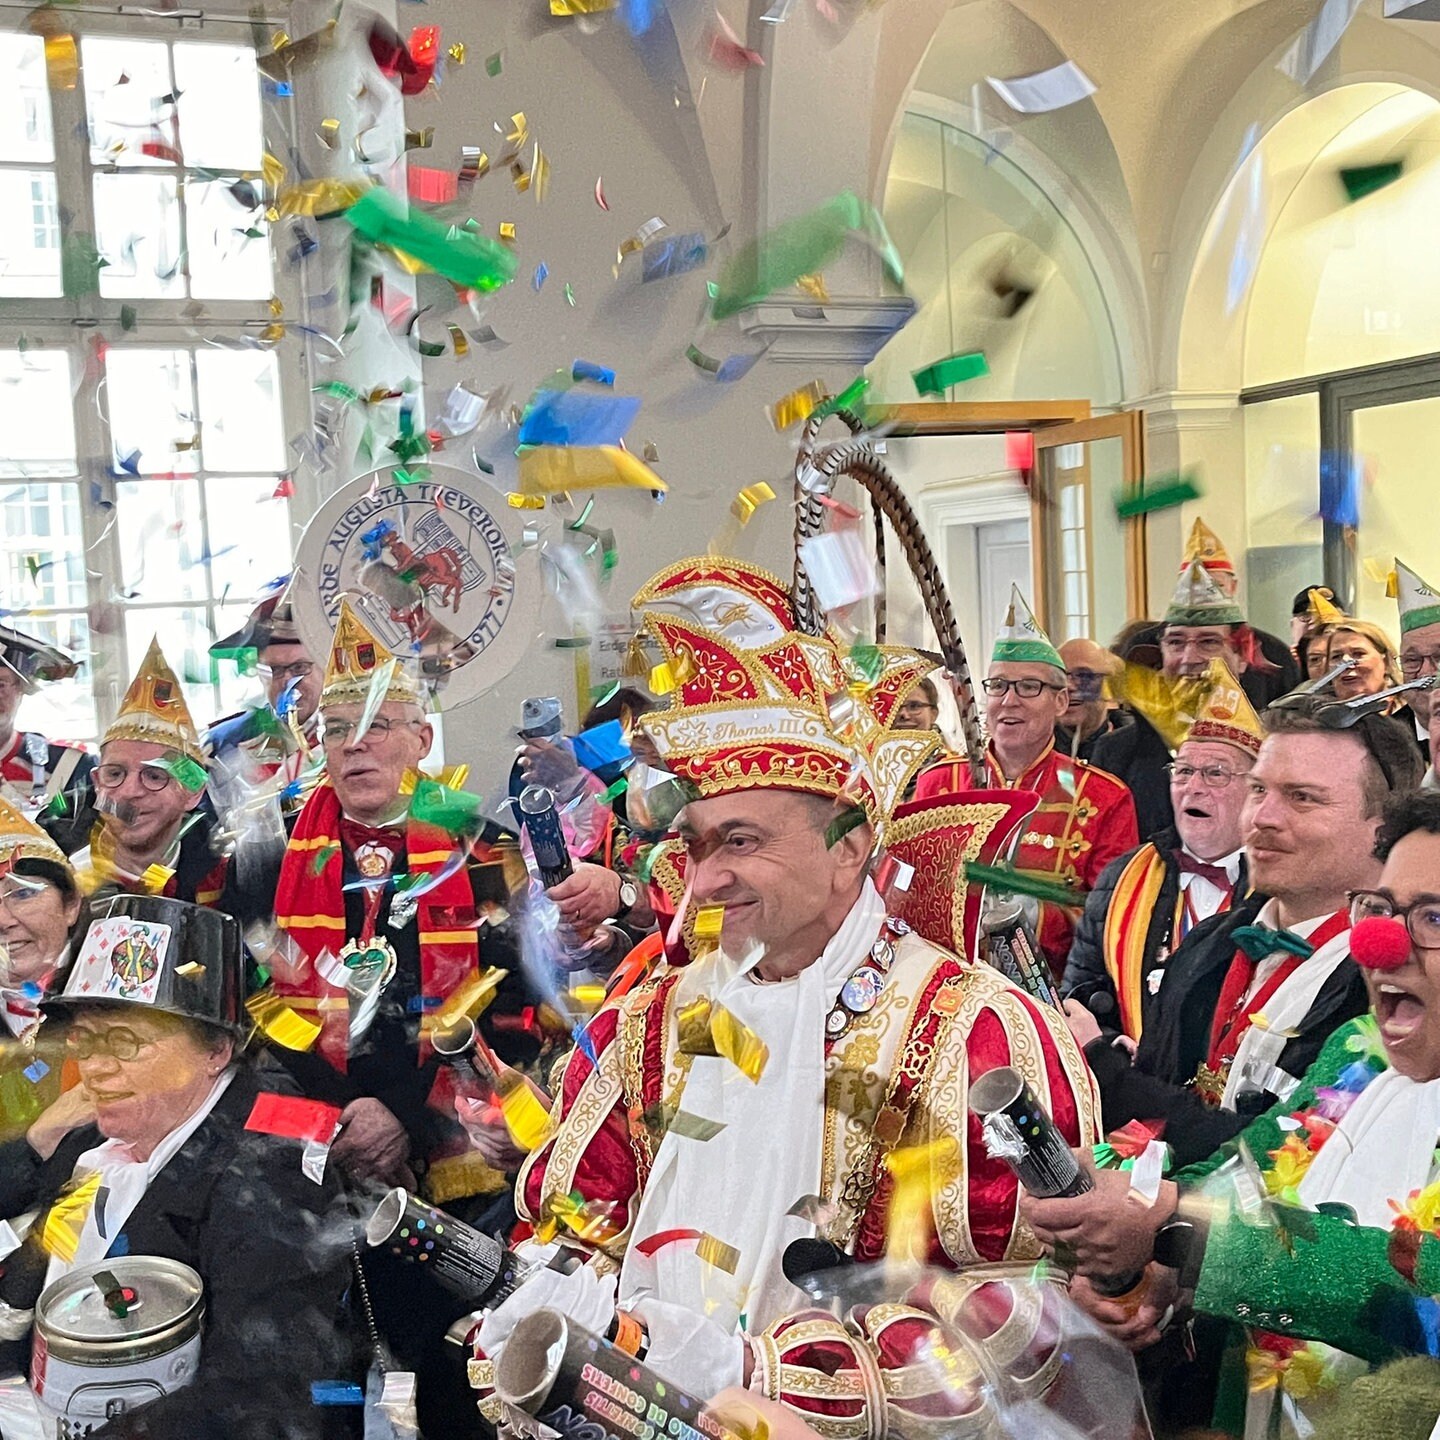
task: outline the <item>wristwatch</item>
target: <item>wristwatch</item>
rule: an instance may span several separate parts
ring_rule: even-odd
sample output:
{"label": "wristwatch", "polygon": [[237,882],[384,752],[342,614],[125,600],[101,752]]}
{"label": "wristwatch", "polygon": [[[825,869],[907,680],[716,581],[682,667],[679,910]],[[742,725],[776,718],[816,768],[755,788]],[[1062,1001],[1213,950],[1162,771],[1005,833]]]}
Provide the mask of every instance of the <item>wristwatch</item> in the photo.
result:
{"label": "wristwatch", "polygon": [[624,920],[639,899],[639,889],[634,880],[622,875],[619,893],[620,905],[611,918],[617,920]]}
{"label": "wristwatch", "polygon": [[1171,1219],[1156,1232],[1153,1250],[1153,1261],[1179,1272],[1181,1289],[1193,1289],[1199,1273],[1205,1250],[1204,1237],[1193,1222],[1182,1219]]}

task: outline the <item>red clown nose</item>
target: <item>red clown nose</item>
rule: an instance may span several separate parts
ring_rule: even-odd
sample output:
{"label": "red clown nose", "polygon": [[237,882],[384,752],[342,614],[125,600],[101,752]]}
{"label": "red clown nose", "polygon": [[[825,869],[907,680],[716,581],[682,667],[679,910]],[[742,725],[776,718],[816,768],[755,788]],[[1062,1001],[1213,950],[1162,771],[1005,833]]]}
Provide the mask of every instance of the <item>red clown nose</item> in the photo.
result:
{"label": "red clown nose", "polygon": [[1411,956],[1411,942],[1406,926],[1394,917],[1372,916],[1355,923],[1350,932],[1350,952],[1356,963],[1368,969],[1382,971],[1394,970],[1405,964]]}

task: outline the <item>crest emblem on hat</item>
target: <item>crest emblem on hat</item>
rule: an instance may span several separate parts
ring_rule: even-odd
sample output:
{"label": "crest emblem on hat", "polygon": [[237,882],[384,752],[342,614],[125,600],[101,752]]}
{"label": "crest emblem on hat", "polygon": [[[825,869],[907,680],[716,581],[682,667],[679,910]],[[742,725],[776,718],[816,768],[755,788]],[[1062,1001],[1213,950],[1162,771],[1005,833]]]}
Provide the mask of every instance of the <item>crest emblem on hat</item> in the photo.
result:
{"label": "crest emblem on hat", "polygon": [[173,683],[168,680],[157,680],[154,685],[153,696],[155,704],[161,707],[167,707],[173,703],[174,693]]}

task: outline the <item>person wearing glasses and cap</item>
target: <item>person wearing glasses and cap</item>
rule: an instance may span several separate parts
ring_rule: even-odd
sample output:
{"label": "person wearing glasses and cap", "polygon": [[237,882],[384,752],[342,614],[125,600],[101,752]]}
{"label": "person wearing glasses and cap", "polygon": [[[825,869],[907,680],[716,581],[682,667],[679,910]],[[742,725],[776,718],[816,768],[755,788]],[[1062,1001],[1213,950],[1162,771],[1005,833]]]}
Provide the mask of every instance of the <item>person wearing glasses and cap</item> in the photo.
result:
{"label": "person wearing glasses and cap", "polygon": [[1240,818],[1252,897],[1198,925],[1170,957],[1132,1064],[1098,1031],[1077,1033],[1100,1086],[1107,1129],[1135,1120],[1166,1120],[1165,1138],[1180,1165],[1203,1158],[1277,1099],[1287,1099],[1334,1029],[1363,1011],[1367,1002],[1359,970],[1350,958],[1348,891],[1373,887],[1378,870],[1372,844],[1387,800],[1418,788],[1421,769],[1416,749],[1385,714],[1332,701],[1329,696],[1296,694],[1269,708],[1259,756],[1246,778],[1247,798]]}
{"label": "person wearing glasses and cap", "polygon": [[217,906],[224,891],[228,861],[211,847],[216,818],[206,801],[208,759],[179,681],[162,652],[154,638],[101,741],[99,761],[90,777],[91,791],[61,813],[46,813],[42,823],[70,857],[80,884],[93,903],[116,893],[160,894],[208,906]]}
{"label": "person wearing glasses and cap", "polygon": [[235,764],[231,751],[242,751],[244,772],[255,781],[266,781],[283,770],[289,780],[298,778],[308,758],[319,753],[319,701],[324,667],[313,659],[299,634],[290,597],[290,575],[273,580],[240,629],[216,641],[209,653],[217,659],[233,659],[244,673],[253,662],[264,687],[266,703],[213,722],[204,738],[208,752]]}
{"label": "person wearing glasses and cap", "polygon": [[1169,769],[1176,826],[1111,863],[1088,896],[1067,963],[1062,987],[1068,1013],[1084,1024],[1084,1039],[1093,1039],[1092,1021],[1074,1010],[1082,1005],[1107,1037],[1137,1042],[1163,982],[1167,959],[1199,923],[1230,908],[1233,900],[1246,890],[1241,824],[1247,777],[1264,739],[1261,723],[1238,684],[1222,664],[1213,661],[1205,701]]}
{"label": "person wearing glasses and cap", "polygon": [[[48,1022],[62,1029],[80,1081],[32,1123],[26,1135],[0,1147],[0,1217],[40,1211],[23,1244],[6,1259],[0,1282],[0,1332],[17,1367],[30,1343],[32,1313],[43,1290],[77,1271],[123,1257],[175,1261],[195,1272],[203,1287],[204,1323],[192,1380],[178,1389],[169,1375],[153,1388],[168,1390],[138,1410],[122,1406],[102,1423],[105,1436],[171,1440],[220,1435],[239,1440],[316,1440],[332,1431],[326,1413],[311,1402],[311,1382],[352,1379],[353,1346],[338,1317],[350,1274],[350,1222],[338,1204],[334,1178],[302,1172],[302,1143],[266,1115],[260,1073],[243,1062],[243,959],[238,927],[231,917],[168,898],[119,896],[89,925],[62,993],[44,1004]],[[146,1302],[143,1264],[131,1297]]]}
{"label": "person wearing glasses and cap", "polygon": [[37,807],[48,794],[81,788],[94,762],[92,756],[78,746],[54,743],[39,733],[19,730],[15,722],[22,699],[35,693],[41,684],[71,678],[79,668],[76,661],[53,646],[5,626],[0,626],[0,781],[13,800],[30,808]]}
{"label": "person wearing glasses and cap", "polygon": [[[1123,783],[1100,768],[1059,754],[1055,745],[1055,726],[1069,704],[1064,663],[1017,588],[1013,587],[1004,626],[994,645],[987,679],[981,682],[989,740],[984,756],[991,787],[1034,792],[1040,802],[1024,829],[1013,860],[1017,871],[1061,882],[1073,890],[1076,911],[1108,865],[1139,842],[1133,798]],[[1048,902],[1041,904],[1037,940],[1057,979],[1062,974],[1074,934],[1073,910]],[[916,800],[971,789],[968,760],[946,760],[922,770],[915,788]]]}
{"label": "person wearing glasses and cap", "polygon": [[68,860],[49,836],[4,797],[0,795],[0,1015],[0,1140],[8,1140],[26,1128],[60,1093],[62,1059],[52,1042],[54,1026],[45,1031],[40,1002],[62,982],[69,957],[69,939],[83,902]]}
{"label": "person wearing glasses and cap", "polygon": [[[1369,1012],[1337,1028],[1294,1088],[1218,1150],[1162,1183],[1152,1203],[1138,1203],[1123,1172],[1095,1173],[1095,1188],[1080,1199],[1026,1200],[1021,1208],[1046,1246],[1065,1242],[1083,1274],[1147,1269],[1152,1290],[1138,1313],[1124,1318],[1082,1281],[1071,1285],[1072,1296],[1136,1351],[1155,1345],[1168,1306],[1220,1318],[1246,1330],[1248,1379],[1226,1431],[1251,1435],[1312,1434],[1335,1387],[1400,1354],[1434,1354],[1433,1326],[1440,1281],[1440,1247],[1433,1210],[1440,1190],[1435,1138],[1440,1132],[1440,795],[1411,793],[1391,800],[1374,836],[1375,875],[1348,896],[1352,955],[1362,974]],[[1404,1432],[1375,1413],[1358,1433],[1425,1435],[1433,1422],[1433,1404]],[[1329,1377],[1320,1387],[1305,1385],[1305,1375]]]}
{"label": "person wearing glasses and cap", "polygon": [[[1393,578],[1399,613],[1400,635],[1400,669],[1405,682],[1440,673],[1440,594],[1396,557]],[[1435,707],[1431,692],[1416,690],[1406,696],[1418,740],[1428,764],[1435,759],[1431,735]]]}

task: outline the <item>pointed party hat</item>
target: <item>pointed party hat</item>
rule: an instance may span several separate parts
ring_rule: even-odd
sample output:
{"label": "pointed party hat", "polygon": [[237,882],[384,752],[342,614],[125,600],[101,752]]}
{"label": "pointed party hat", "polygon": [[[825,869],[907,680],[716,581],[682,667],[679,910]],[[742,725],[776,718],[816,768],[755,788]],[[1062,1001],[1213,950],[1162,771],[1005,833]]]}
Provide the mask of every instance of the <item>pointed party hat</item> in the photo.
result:
{"label": "pointed party hat", "polygon": [[157,637],[153,637],[148,650],[121,702],[119,711],[103,735],[101,745],[117,740],[133,740],[164,745],[202,764],[208,763],[200,734],[191,715],[179,681],[160,649]]}
{"label": "pointed party hat", "polygon": [[1065,671],[1065,665],[1057,650],[1041,627],[1017,586],[1012,584],[1011,597],[1005,620],[994,644],[991,657],[992,663],[1015,662],[1043,663]]}
{"label": "pointed party hat", "polygon": [[1440,623],[1440,595],[1414,572],[1397,558],[1395,562],[1395,574],[1402,636],[1416,629]]}
{"label": "pointed party hat", "polygon": [[70,873],[69,860],[50,836],[0,793],[0,869],[8,869],[16,862],[22,860],[41,860],[57,866]]}
{"label": "pointed party hat", "polygon": [[1192,527],[1181,562],[1181,574],[1187,569],[1192,561],[1198,561],[1210,573],[1232,576],[1236,573],[1234,565],[1225,547],[1216,534],[1198,517]]}
{"label": "pointed party hat", "polygon": [[1237,602],[1224,594],[1199,559],[1192,559],[1182,573],[1164,619],[1163,624],[1196,627],[1243,624],[1244,616]]}
{"label": "pointed party hat", "polygon": [[[1346,618],[1343,611],[1333,603],[1333,593],[1327,588],[1311,588],[1308,592],[1307,617],[1318,627],[1324,628],[1339,624]],[[1436,611],[1437,618],[1440,618],[1440,611]]]}
{"label": "pointed party hat", "polygon": [[1213,659],[1204,678],[1208,688],[1195,721],[1186,736],[1186,740],[1211,741],[1232,745],[1253,756],[1258,754],[1264,735],[1264,730],[1259,718],[1237,680],[1221,660]]}
{"label": "pointed party hat", "polygon": [[[347,598],[342,596],[339,615],[326,669],[319,705],[322,709],[345,704],[364,704],[368,699],[374,673],[382,666],[398,658],[367,627]],[[418,683],[398,661],[392,671],[384,700],[424,705]]]}

